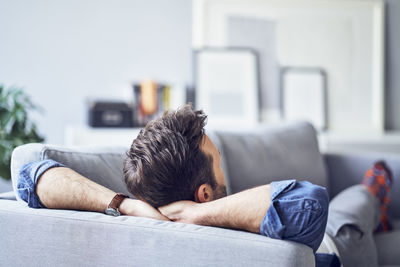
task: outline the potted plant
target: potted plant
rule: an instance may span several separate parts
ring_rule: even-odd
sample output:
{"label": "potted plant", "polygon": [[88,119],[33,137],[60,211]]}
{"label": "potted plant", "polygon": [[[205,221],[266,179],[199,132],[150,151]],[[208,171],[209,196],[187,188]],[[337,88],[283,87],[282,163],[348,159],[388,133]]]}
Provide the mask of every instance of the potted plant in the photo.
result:
{"label": "potted plant", "polygon": [[12,152],[14,148],[25,143],[38,142],[43,142],[45,139],[38,134],[35,124],[31,122],[28,116],[28,111],[38,109],[32,102],[30,98],[19,88],[11,88],[7,89],[2,85],[0,85],[0,176],[8,181],[11,177],[10,166]]}

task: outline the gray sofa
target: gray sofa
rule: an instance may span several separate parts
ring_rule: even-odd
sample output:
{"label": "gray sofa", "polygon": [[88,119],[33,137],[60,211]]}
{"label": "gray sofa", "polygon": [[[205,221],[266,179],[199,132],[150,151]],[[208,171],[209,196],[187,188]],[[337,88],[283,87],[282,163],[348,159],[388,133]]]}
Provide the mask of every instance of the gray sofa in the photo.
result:
{"label": "gray sofa", "polygon": [[[1,195],[0,204],[0,266],[213,266],[314,266],[314,257],[311,249],[307,246],[292,242],[272,239],[260,235],[234,230],[153,220],[145,218],[123,216],[113,217],[99,213],[67,210],[29,209],[23,201],[16,201],[15,193]],[[222,155],[222,165],[227,179],[228,193],[234,193],[250,187],[290,178],[309,181],[327,187],[332,197],[345,188],[361,181],[365,171],[376,159],[385,159],[394,171],[395,181],[392,190],[389,214],[396,219],[400,219],[400,182],[397,178],[400,174],[400,156],[395,155],[355,154],[320,154],[315,130],[309,124],[300,122],[266,127],[251,132],[209,132],[209,136],[219,148]],[[68,148],[50,145],[36,144],[28,144],[16,148],[12,157],[12,175],[14,191],[19,170],[24,163],[43,159],[51,158],[67,165],[87,177],[116,191],[128,193],[122,180],[122,164],[127,147],[121,148],[96,148],[90,147]],[[400,242],[389,234],[380,234],[376,239],[379,255],[380,264],[384,265],[393,262],[393,255],[385,255],[384,247],[389,244],[393,245]]]}

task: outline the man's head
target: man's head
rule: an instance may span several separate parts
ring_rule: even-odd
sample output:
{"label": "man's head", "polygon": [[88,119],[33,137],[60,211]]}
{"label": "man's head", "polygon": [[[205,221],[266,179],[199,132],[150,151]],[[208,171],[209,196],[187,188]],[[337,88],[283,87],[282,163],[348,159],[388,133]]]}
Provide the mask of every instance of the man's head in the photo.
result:
{"label": "man's head", "polygon": [[191,200],[199,202],[204,202],[226,196],[225,182],[223,173],[220,167],[220,158],[218,150],[204,132],[204,128],[207,116],[201,111],[194,111],[191,106],[187,105],[174,112],[165,113],[162,117],[149,122],[133,142],[124,164],[125,181],[130,192],[138,198],[156,207],[163,206],[175,201],[184,200]]}

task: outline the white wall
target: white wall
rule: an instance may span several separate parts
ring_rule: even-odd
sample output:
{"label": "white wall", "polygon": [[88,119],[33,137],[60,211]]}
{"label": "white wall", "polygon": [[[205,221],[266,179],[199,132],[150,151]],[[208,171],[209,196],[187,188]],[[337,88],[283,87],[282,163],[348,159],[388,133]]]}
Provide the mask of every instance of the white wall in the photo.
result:
{"label": "white wall", "polygon": [[[36,102],[46,109],[45,115],[34,114],[40,130],[50,143],[63,143],[64,128],[66,124],[86,124],[86,107],[84,102],[87,96],[112,96],[117,98],[123,95],[130,95],[130,83],[145,77],[151,77],[173,82],[186,83],[191,81],[191,0],[116,0],[112,1],[100,0],[0,0],[0,84],[23,86]],[[386,0],[387,6],[386,66],[387,84],[386,126],[390,129],[400,129],[399,110],[400,83],[398,71],[400,65],[398,20],[400,12],[400,0]]]}
{"label": "white wall", "polygon": [[7,86],[14,85],[24,87],[27,93],[32,96],[34,101],[45,109],[45,115],[33,114],[40,131],[46,136],[49,143],[64,143],[64,129],[67,124],[86,124],[87,109],[84,101],[89,96],[120,98],[131,96],[131,83],[147,77],[173,83],[188,84],[191,80],[191,0],[148,0],[144,1],[134,0],[67,0],[0,0],[0,82]]}

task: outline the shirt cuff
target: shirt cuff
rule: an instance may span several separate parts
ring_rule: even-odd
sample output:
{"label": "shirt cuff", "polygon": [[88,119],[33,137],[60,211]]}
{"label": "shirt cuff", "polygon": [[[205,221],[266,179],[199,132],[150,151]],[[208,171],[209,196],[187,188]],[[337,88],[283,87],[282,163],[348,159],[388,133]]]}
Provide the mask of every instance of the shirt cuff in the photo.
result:
{"label": "shirt cuff", "polygon": [[45,208],[44,204],[40,200],[36,192],[36,186],[42,174],[49,169],[55,167],[66,167],[62,164],[50,159],[45,159],[47,160],[43,160],[29,163],[24,165],[21,169],[18,176],[17,187],[17,192],[19,196],[23,201],[27,202],[28,206],[34,208]]}

